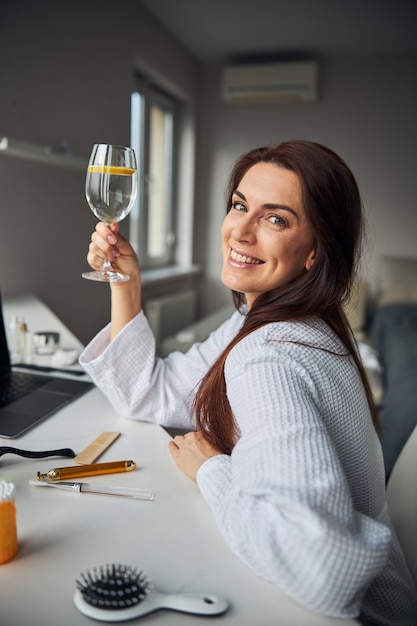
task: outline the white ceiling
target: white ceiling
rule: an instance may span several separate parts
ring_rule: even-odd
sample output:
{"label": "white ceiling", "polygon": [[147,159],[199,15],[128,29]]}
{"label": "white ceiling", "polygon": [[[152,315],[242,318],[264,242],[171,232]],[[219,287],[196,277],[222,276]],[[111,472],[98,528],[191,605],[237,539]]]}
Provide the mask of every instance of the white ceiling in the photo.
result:
{"label": "white ceiling", "polygon": [[417,52],[417,0],[140,0],[193,55],[203,63],[224,63],[239,60],[243,57],[275,58],[312,56],[319,58],[375,54],[391,54]]}

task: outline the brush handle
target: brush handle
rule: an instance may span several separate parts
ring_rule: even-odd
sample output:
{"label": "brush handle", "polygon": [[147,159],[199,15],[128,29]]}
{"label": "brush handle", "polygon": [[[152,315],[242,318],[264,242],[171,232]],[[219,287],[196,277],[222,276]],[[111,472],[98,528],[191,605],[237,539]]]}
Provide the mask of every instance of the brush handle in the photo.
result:
{"label": "brush handle", "polygon": [[74,597],[74,601],[75,605],[79,611],[88,617],[101,621],[108,622],[116,622],[134,619],[161,609],[168,609],[190,614],[211,616],[225,613],[229,607],[228,601],[223,597],[211,594],[196,593],[180,594],[167,594],[159,592],[153,589],[146,598],[137,605],[130,608],[122,609],[107,610],[94,607],[85,601],[80,591],[76,590]]}
{"label": "brush handle", "polygon": [[153,589],[142,603],[137,608],[145,608],[149,612],[163,608],[185,613],[189,613],[197,615],[217,615],[226,611],[228,607],[227,601],[223,598],[212,594],[196,593],[188,593],[166,594]]}

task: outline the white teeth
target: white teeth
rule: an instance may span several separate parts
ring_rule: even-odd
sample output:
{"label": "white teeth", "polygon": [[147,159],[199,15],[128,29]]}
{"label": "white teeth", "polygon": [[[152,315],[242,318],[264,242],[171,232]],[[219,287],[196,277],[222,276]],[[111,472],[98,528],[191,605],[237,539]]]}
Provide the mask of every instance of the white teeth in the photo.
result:
{"label": "white teeth", "polygon": [[232,259],[237,261],[238,262],[250,264],[259,264],[262,262],[258,260],[251,257],[248,257],[237,253],[233,250],[231,250],[231,257]]}

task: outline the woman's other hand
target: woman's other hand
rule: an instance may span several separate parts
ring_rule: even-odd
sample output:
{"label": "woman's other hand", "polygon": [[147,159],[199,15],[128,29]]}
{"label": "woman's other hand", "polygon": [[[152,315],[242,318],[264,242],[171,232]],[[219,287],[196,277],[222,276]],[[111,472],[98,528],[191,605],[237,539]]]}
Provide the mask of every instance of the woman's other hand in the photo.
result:
{"label": "woman's other hand", "polygon": [[169,445],[170,452],[179,468],[190,478],[195,481],[197,476],[198,471],[205,461],[214,456],[221,454],[221,452],[210,445],[204,438],[200,432],[189,432],[184,435],[177,435]]}

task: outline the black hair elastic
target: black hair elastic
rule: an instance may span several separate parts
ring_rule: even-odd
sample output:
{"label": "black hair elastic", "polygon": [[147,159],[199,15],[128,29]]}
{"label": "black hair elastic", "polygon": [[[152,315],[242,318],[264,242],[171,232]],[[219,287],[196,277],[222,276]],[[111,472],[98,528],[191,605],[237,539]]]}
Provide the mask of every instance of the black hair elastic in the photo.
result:
{"label": "black hair elastic", "polygon": [[67,448],[45,451],[31,451],[19,449],[14,447],[4,446],[0,446],[0,456],[7,454],[13,454],[24,457],[28,458],[37,459],[49,457],[54,456],[62,456],[70,458],[74,458],[76,456],[75,452],[71,448]]}

